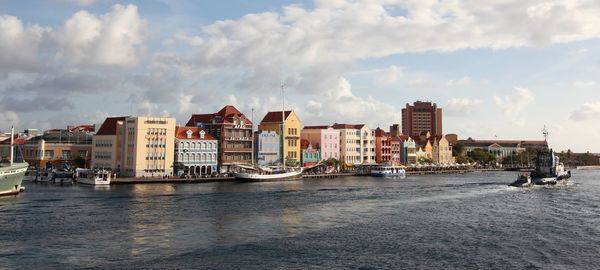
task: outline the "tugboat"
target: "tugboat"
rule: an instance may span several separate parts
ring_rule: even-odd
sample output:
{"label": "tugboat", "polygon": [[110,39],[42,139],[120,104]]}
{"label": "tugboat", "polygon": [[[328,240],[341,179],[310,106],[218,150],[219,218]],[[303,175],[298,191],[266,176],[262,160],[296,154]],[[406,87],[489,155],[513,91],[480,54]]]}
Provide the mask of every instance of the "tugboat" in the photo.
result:
{"label": "tugboat", "polygon": [[[571,177],[571,172],[566,170],[564,165],[560,162],[560,158],[556,155],[552,149],[544,149],[537,152],[535,164],[535,171],[528,175],[520,175],[517,180],[508,186],[523,187],[529,187],[535,185],[554,185],[561,184]],[[548,132],[544,126],[544,136],[547,141]]]}

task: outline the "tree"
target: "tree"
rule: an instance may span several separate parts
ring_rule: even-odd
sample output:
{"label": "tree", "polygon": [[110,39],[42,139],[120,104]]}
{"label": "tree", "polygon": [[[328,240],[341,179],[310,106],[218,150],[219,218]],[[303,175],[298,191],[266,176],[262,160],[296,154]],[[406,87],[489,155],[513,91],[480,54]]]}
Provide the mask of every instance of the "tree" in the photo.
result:
{"label": "tree", "polygon": [[460,156],[456,156],[456,163],[463,164],[472,163],[473,161],[470,157],[462,155],[458,155]]}
{"label": "tree", "polygon": [[485,150],[481,149],[474,149],[474,150],[468,153],[468,157],[477,162],[481,164],[488,164],[496,161],[496,155],[493,154]]}
{"label": "tree", "polygon": [[464,144],[459,142],[459,143],[454,144],[452,147],[452,155],[456,157],[464,155],[463,154],[464,148]]}

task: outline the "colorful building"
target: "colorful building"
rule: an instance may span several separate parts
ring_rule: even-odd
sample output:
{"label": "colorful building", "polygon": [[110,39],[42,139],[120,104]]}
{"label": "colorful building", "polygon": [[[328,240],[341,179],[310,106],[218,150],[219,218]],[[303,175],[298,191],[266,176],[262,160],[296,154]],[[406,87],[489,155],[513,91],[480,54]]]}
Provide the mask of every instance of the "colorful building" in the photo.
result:
{"label": "colorful building", "polygon": [[369,129],[365,124],[337,124],[337,123],[332,126],[335,129],[340,131],[340,159],[345,166],[350,166],[360,164],[364,164],[375,163],[375,147],[374,132]]}
{"label": "colorful building", "polygon": [[[295,112],[291,111],[286,111],[283,113],[280,111],[274,111],[272,112],[268,112],[263,119],[258,127],[258,131],[272,131],[278,134],[282,134],[282,123],[284,123],[285,129],[283,132],[283,145],[281,146],[286,161],[290,159],[300,163],[301,159],[301,149],[300,145],[301,127],[301,123]],[[285,122],[281,121],[284,117]]]}
{"label": "colorful building", "polygon": [[417,147],[414,140],[412,138],[408,137],[402,143],[402,147],[403,149],[402,154],[401,163],[406,164],[416,164],[418,159],[417,158]]}
{"label": "colorful building", "polygon": [[179,176],[186,174],[199,176],[206,175],[210,175],[217,172],[218,141],[209,134],[203,129],[195,127],[176,127],[175,134],[175,163],[180,164],[181,168],[174,173]]}
{"label": "colorful building", "polygon": [[252,149],[253,138],[252,123],[248,118],[233,106],[227,105],[218,112],[210,114],[193,114],[185,126],[204,128],[206,132],[218,140],[218,156],[219,172],[230,172],[236,164],[251,164],[253,152]]}
{"label": "colorful building", "polygon": [[281,139],[278,133],[274,131],[256,131],[256,161],[258,165],[263,166],[269,166],[274,165],[281,164],[281,145]]}
{"label": "colorful building", "polygon": [[316,149],[320,150],[320,156],[322,160],[332,159],[340,159],[340,130],[335,129],[330,126],[305,126],[301,132],[301,139],[306,140]]}
{"label": "colorful building", "polygon": [[319,149],[313,148],[311,144],[306,140],[303,140],[304,143],[302,149],[302,162],[303,166],[312,166],[320,162],[321,158],[320,152]]}

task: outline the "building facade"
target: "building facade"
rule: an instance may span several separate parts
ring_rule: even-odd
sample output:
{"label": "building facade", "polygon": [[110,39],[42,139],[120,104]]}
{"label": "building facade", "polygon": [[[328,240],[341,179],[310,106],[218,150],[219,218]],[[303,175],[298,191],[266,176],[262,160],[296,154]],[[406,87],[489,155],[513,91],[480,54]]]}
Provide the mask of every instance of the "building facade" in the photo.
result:
{"label": "building facade", "polygon": [[218,140],[218,156],[219,172],[223,173],[232,171],[236,164],[251,164],[253,152],[252,149],[253,137],[252,122],[243,114],[233,106],[227,105],[218,112],[210,114],[193,114],[185,126],[204,128],[209,134]]}
{"label": "building facade", "polygon": [[418,136],[423,132],[429,132],[434,136],[438,136],[442,134],[442,109],[437,107],[436,103],[416,101],[413,105],[407,103],[405,108],[402,109],[402,133],[411,136]]}
{"label": "building facade", "polygon": [[110,117],[105,119],[105,120],[93,137],[92,144],[92,160],[91,168],[101,168],[110,170],[120,175],[120,171],[123,165],[122,163],[123,141],[123,130],[127,116],[123,116],[119,117]]}
{"label": "building facade", "polygon": [[78,167],[89,168],[92,157],[92,140],[93,136],[90,132],[78,131],[71,131],[64,129],[55,129],[46,131],[43,135],[33,137],[28,140],[22,145],[23,157],[32,167],[43,168],[50,164],[56,168],[61,168],[66,164],[72,167]]}
{"label": "building facade", "polygon": [[278,133],[274,131],[256,131],[256,150],[256,161],[258,165],[263,166],[269,166],[274,165],[281,164],[281,145],[281,139]]}
{"label": "building facade", "polygon": [[308,145],[304,148],[303,146],[302,153],[302,166],[312,166],[320,162],[321,161],[321,157],[319,149],[313,148],[311,144],[306,141]]}
{"label": "building facade", "polygon": [[402,153],[401,163],[406,164],[416,164],[417,162],[417,154],[416,156],[417,148],[415,142],[412,138],[408,137],[402,143],[403,152]]}
{"label": "building facade", "polygon": [[176,127],[175,142],[175,162],[180,164],[181,168],[174,173],[179,176],[185,174],[198,176],[209,175],[217,172],[218,141],[204,130],[196,127]]}
{"label": "building facade", "polygon": [[375,163],[375,147],[374,132],[371,130],[364,124],[353,125],[347,124],[333,124],[333,128],[340,131],[340,161],[347,166],[362,164]]}
{"label": "building facade", "polygon": [[392,163],[392,148],[391,144],[393,138],[390,133],[388,133],[379,128],[374,130],[375,134],[375,161],[378,163]]}
{"label": "building facade", "polygon": [[[282,135],[282,123],[284,123],[283,138],[283,144],[280,146],[285,157],[285,160],[293,160],[300,163],[301,159],[301,146],[300,142],[301,134],[301,123],[295,112],[291,111],[286,111],[283,113],[280,111],[275,111],[271,112],[268,112],[262,120],[258,128],[259,131],[272,131]],[[285,122],[281,121],[284,117]]]}
{"label": "building facade", "polygon": [[454,164],[454,159],[452,155],[452,147],[449,143],[445,136],[440,136],[440,138],[434,138],[434,142],[432,146],[433,162],[437,164]]}
{"label": "building facade", "polygon": [[340,159],[340,130],[335,129],[330,126],[305,126],[301,132],[301,139],[306,140],[316,149],[320,150],[320,156],[321,160],[334,159]]}
{"label": "building facade", "polygon": [[97,168],[106,168],[115,171],[118,175],[132,177],[159,177],[173,175],[174,155],[175,119],[158,117],[112,117],[106,119],[93,139],[92,156],[92,167]]}
{"label": "building facade", "polygon": [[464,145],[464,151],[468,153],[476,149],[482,149],[495,154],[499,161],[503,158],[522,152],[529,148],[538,150],[539,149],[544,149],[548,148],[547,142],[542,140],[475,140],[470,138],[466,140],[459,140],[457,143]]}

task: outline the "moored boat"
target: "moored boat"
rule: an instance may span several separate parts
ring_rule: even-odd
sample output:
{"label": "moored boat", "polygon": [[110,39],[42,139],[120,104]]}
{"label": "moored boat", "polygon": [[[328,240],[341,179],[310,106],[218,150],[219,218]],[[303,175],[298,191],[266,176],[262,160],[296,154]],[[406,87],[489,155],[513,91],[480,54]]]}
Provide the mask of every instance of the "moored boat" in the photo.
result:
{"label": "moored boat", "polygon": [[390,165],[380,165],[382,166],[377,166],[372,168],[371,171],[371,176],[378,177],[401,177],[405,176],[406,172],[402,167]]}
{"label": "moored boat", "polygon": [[236,179],[243,181],[271,181],[288,180],[292,180],[297,179],[302,177],[303,168],[295,169],[296,168],[278,169],[273,170],[268,168],[256,168],[246,167],[244,172],[237,172],[233,174]]}
{"label": "moored boat", "polygon": [[15,129],[11,128],[10,149],[10,156],[8,160],[3,160],[0,163],[0,195],[6,195],[17,194],[23,190],[22,183],[25,174],[29,165],[27,162],[22,161],[22,156],[20,161],[15,161],[14,156],[14,130]]}
{"label": "moored boat", "polygon": [[112,174],[110,171],[102,169],[98,170],[87,169],[83,169],[77,168],[75,174],[75,178],[76,182],[83,184],[92,185],[110,185],[111,178]]}

